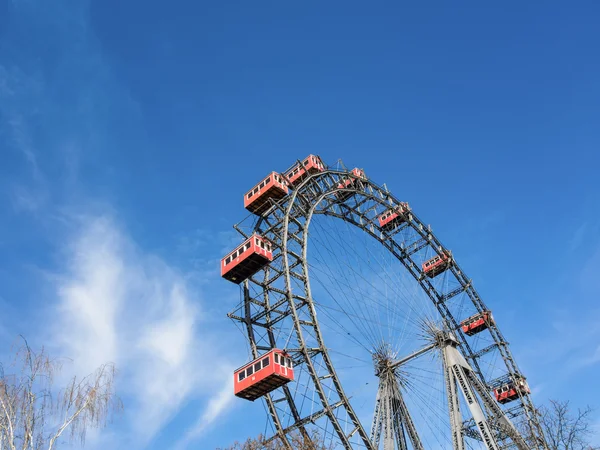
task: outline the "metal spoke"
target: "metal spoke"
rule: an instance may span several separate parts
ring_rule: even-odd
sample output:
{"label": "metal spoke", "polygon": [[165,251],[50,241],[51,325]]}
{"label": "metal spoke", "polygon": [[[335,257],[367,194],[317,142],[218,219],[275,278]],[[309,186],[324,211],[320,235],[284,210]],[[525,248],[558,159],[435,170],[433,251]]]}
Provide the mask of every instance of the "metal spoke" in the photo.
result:
{"label": "metal spoke", "polygon": [[[444,396],[449,415],[449,439],[456,450],[465,450],[465,437],[482,439],[487,448],[497,450],[514,444],[522,450],[527,446],[508,418],[524,417],[541,450],[548,450],[530,396],[522,391],[508,414],[490,395],[490,382],[503,376],[523,377],[496,322],[490,321],[484,333],[472,338],[461,332],[461,321],[467,317],[489,310],[450,252],[411,210],[406,211],[398,224],[385,230],[379,226],[378,217],[384,212],[402,205],[386,188],[351,174],[342,167],[311,174],[293,188],[288,196],[270,203],[270,208],[259,218],[250,217],[251,224],[234,227],[245,237],[255,232],[270,240],[275,248],[273,262],[243,283],[243,300],[228,316],[242,325],[249,340],[252,358],[271,348],[286,348],[293,358],[298,374],[297,382],[278,391],[274,401],[270,395],[265,397],[275,432],[289,446],[286,436],[297,430],[307,439],[311,425],[320,428],[331,441],[347,449],[356,448],[377,449],[382,441],[385,450],[424,447],[406,402],[407,395],[429,402],[434,392]],[[342,383],[335,361],[343,357],[361,363],[369,352],[380,357],[376,370],[379,381],[371,430],[368,435]],[[400,346],[417,341],[422,320],[429,320],[432,313],[446,333],[452,333],[452,341],[433,340],[400,359],[393,356]],[[444,388],[426,395],[419,391],[420,383],[437,372],[421,367],[410,372],[409,367],[433,351],[442,355],[437,374]],[[422,264],[432,256],[451,254],[444,272],[432,278],[423,272]],[[363,357],[326,346],[324,334],[351,341]],[[344,234],[356,230],[355,243],[344,242],[339,232],[322,226],[314,217],[345,224]],[[336,271],[328,262],[334,248],[340,247],[346,266]],[[392,268],[392,262],[402,269],[414,288],[408,288]],[[473,420],[463,418],[458,393],[464,397]],[[331,302],[315,298],[311,281],[317,284]],[[379,259],[366,242],[373,242],[386,256],[385,260]],[[316,239],[320,244],[308,254],[309,239]],[[393,351],[387,353],[382,349],[391,344]],[[360,263],[365,264],[371,272],[363,272]],[[364,252],[359,254],[358,242]]]}

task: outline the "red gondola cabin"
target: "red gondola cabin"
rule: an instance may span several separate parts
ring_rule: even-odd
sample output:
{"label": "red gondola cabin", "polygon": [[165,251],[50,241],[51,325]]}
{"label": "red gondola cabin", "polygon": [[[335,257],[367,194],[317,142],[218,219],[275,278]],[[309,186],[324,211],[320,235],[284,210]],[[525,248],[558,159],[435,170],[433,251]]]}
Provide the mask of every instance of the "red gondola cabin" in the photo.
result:
{"label": "red gondola cabin", "polygon": [[288,188],[286,182],[280,174],[276,172],[272,172],[272,173],[247,193],[244,197],[244,207],[249,211],[257,215],[260,215],[269,209],[272,203],[270,201],[271,199],[278,200],[284,197],[288,194]]}
{"label": "red gondola cabin", "polygon": [[422,270],[425,275],[432,278],[445,271],[448,267],[451,261],[451,258],[449,254],[444,251],[441,255],[437,255],[422,264]]}
{"label": "red gondola cabin", "polygon": [[461,322],[461,327],[463,332],[469,336],[471,336],[480,332],[489,327],[488,326],[493,320],[491,312],[487,311],[482,312],[484,313],[479,313],[472,316],[468,318]]}
{"label": "red gondola cabin", "polygon": [[514,381],[511,381],[499,387],[494,390],[495,398],[499,403],[504,404],[517,399],[520,395],[529,394],[530,390],[524,378],[518,378]]}
{"label": "red gondola cabin", "polygon": [[231,253],[222,259],[221,264],[221,277],[238,284],[257,272],[274,259],[273,258],[271,244],[268,240],[257,234],[254,234]]}
{"label": "red gondola cabin", "polygon": [[[348,176],[340,182],[337,186],[338,189],[350,188],[354,186],[359,178],[360,179],[367,180],[366,176],[363,170],[358,168],[354,168],[350,173],[350,176]],[[343,201],[347,199],[353,195],[353,192],[349,191],[337,191],[336,195],[339,201]]]}
{"label": "red gondola cabin", "polygon": [[270,350],[270,352],[243,366],[234,372],[234,394],[238,397],[253,401],[282,386],[294,380],[294,372],[291,358],[284,351],[277,349]]}
{"label": "red gondola cabin", "polygon": [[388,210],[382,214],[378,218],[379,226],[382,230],[387,231],[394,228],[397,225],[406,221],[405,213],[409,211],[409,207],[407,203],[401,203],[398,207]]}
{"label": "red gondola cabin", "polygon": [[285,175],[290,184],[294,186],[298,184],[307,176],[311,174],[324,171],[325,167],[319,156],[310,155],[300,164],[296,164],[292,169],[288,171]]}

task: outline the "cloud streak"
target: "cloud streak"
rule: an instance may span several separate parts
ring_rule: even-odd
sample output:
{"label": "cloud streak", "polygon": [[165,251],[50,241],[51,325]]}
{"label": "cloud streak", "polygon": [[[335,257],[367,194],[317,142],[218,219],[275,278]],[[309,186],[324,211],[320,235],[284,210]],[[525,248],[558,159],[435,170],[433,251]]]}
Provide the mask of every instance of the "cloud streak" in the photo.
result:
{"label": "cloud streak", "polygon": [[158,257],[145,253],[107,215],[78,219],[79,225],[65,251],[65,270],[56,277],[59,320],[52,328],[53,351],[73,358],[73,372],[80,374],[88,373],[104,362],[115,362],[120,373],[117,386],[127,405],[127,423],[124,436],[118,436],[121,443],[125,437],[131,448],[143,448],[173,419],[187,402],[199,400],[206,405],[197,423],[187,434],[181,448],[194,440],[225,410],[232,398],[231,383],[221,384],[224,377],[229,381],[231,367],[219,354],[208,333],[199,326],[202,322],[199,293],[190,290],[181,274]]}
{"label": "cloud streak", "polygon": [[208,402],[204,411],[200,416],[195,424],[187,430],[183,437],[174,445],[174,450],[185,450],[193,442],[199,439],[217,420],[227,410],[231,407],[235,397],[231,394],[232,384],[230,377],[227,377],[225,382],[219,392]]}
{"label": "cloud streak", "polygon": [[[219,331],[209,326],[197,280],[207,282],[215,272],[215,265],[203,259],[195,260],[193,279],[179,267],[143,249],[118,221],[110,207],[99,207],[85,189],[95,189],[85,177],[106,182],[97,184],[114,188],[111,176],[101,177],[111,166],[109,149],[117,147],[120,141],[111,134],[114,122],[135,116],[140,112],[127,91],[112,74],[111,68],[104,59],[89,23],[89,1],[74,2],[58,1],[47,7],[40,1],[15,3],[0,54],[0,142],[16,156],[6,181],[14,210],[35,213],[20,219],[37,221],[49,235],[37,238],[61,250],[59,267],[50,269],[55,298],[44,302],[44,317],[58,318],[53,322],[46,320],[35,329],[54,355],[71,358],[70,372],[84,376],[103,363],[114,362],[119,372],[116,387],[125,404],[124,417],[110,429],[90,435],[97,448],[148,448],[168,425],[187,437],[181,448],[192,443],[225,412],[233,397],[229,383],[232,367],[221,348]],[[33,38],[24,43],[21,35],[43,36],[43,54]],[[197,414],[186,412],[187,405],[193,405]],[[26,329],[25,333],[31,336],[35,331]]]}

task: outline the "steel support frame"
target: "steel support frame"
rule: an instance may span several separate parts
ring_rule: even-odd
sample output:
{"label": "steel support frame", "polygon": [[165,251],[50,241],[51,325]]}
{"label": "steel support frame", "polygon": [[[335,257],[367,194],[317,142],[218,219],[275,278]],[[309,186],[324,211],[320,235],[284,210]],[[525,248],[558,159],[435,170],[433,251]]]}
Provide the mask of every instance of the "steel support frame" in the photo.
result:
{"label": "steel support frame", "polygon": [[[313,214],[325,214],[337,217],[361,228],[392,252],[418,282],[435,305],[450,328],[458,330],[459,324],[445,305],[446,300],[461,293],[466,293],[479,312],[487,310],[471,283],[460,269],[453,257],[449,270],[460,284],[460,288],[448,293],[440,293],[422,273],[420,266],[410,258],[416,251],[406,250],[412,246],[420,250],[429,244],[438,254],[446,250],[433,234],[417,217],[412,211],[407,214],[407,221],[397,229],[411,229],[419,235],[420,242],[398,243],[394,238],[399,234],[398,230],[387,233],[380,231],[375,222],[376,217],[388,208],[401,204],[390,193],[368,180],[357,179],[352,189],[342,189],[352,191],[355,198],[362,198],[353,207],[335,200],[335,194],[341,178],[347,176],[347,172],[327,170],[321,173],[310,175],[288,197],[273,205],[265,217],[258,219],[254,230],[268,236],[279,249],[279,257],[283,258],[281,271],[276,274],[276,279],[284,275],[286,288],[284,293],[288,307],[283,311],[277,310],[283,303],[277,302],[277,308],[272,308],[266,303],[260,318],[268,317],[262,324],[247,309],[243,318],[232,313],[232,318],[245,321],[254,356],[257,352],[252,325],[269,328],[278,320],[269,318],[271,314],[278,314],[280,318],[292,316],[301,353],[317,392],[324,406],[322,413],[328,417],[345,448],[350,448],[349,442],[332,411],[321,387],[316,371],[311,362],[314,355],[305,348],[303,337],[303,324],[298,316],[298,309],[307,308],[311,319],[311,324],[318,341],[323,359],[342,403],[352,421],[357,426],[351,434],[358,432],[366,448],[372,448],[371,444],[347,399],[322,341],[310,290],[306,257],[307,239],[306,232]],[[518,375],[519,371],[508,349],[508,345],[495,325],[491,324],[489,330],[510,373]],[[547,448],[532,402],[527,394],[521,397],[521,403],[541,448]],[[478,355],[473,352],[464,336],[458,332],[458,345],[462,352],[473,364],[473,373],[483,381],[483,376],[477,362]],[[292,293],[291,278],[301,279],[305,283],[304,301],[295,303],[299,296]],[[251,282],[262,288],[266,297],[271,289],[266,269],[263,283],[252,278]],[[301,244],[302,254],[298,255],[287,248],[289,240]],[[361,212],[359,207],[371,200],[382,206],[380,211],[373,207]],[[278,434],[284,432],[280,422],[273,417]],[[291,410],[295,409],[291,395],[286,393],[286,398]],[[306,420],[295,415],[294,420],[301,424]],[[270,411],[275,410],[269,397],[267,401]],[[297,228],[290,233],[290,225]]]}
{"label": "steel support frame", "polygon": [[370,438],[375,448],[379,448],[381,438],[382,434],[384,438],[384,450],[408,450],[406,438],[407,435],[414,450],[424,450],[423,446],[402,395],[397,377],[396,371],[391,367],[380,375],[380,380],[377,394],[375,411],[371,429]]}
{"label": "steel support frame", "polygon": [[[453,440],[455,450],[463,450],[462,433],[463,431],[458,408],[458,401],[456,397],[456,385],[461,390],[481,439],[488,450],[499,450],[498,438],[501,432],[508,436],[519,450],[530,450],[522,437],[506,416],[503,411],[491,396],[487,387],[477,376],[462,354],[458,351],[455,345],[448,343],[442,348],[443,355],[444,371],[447,378],[447,391]],[[482,402],[486,411],[482,407],[478,399]],[[497,427],[492,427],[493,423]]]}

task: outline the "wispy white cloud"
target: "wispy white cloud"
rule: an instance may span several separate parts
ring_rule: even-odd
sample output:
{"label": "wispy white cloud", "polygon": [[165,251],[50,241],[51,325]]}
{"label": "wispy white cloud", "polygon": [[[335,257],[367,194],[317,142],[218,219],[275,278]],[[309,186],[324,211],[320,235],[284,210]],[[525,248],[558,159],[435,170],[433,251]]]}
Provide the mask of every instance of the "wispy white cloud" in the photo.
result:
{"label": "wispy white cloud", "polygon": [[35,76],[24,74],[15,68],[9,70],[0,65],[0,114],[3,119],[0,123],[0,131],[7,137],[5,144],[9,149],[19,154],[28,170],[22,174],[21,179],[12,181],[11,199],[16,210],[36,213],[47,199],[46,181],[40,168],[27,116],[33,109],[28,100],[23,98],[38,90],[38,82]]}
{"label": "wispy white cloud", "polygon": [[588,359],[595,350],[600,334],[600,325],[596,319],[600,311],[596,308],[588,311],[584,317],[578,310],[572,311],[565,309],[555,311],[552,318],[547,319],[550,326],[544,334],[540,334],[530,341],[523,353],[527,359],[533,359],[539,363],[548,364],[555,364],[560,361],[560,369],[564,371],[581,367],[581,359]]}
{"label": "wispy white cloud", "polygon": [[222,415],[232,405],[235,398],[232,394],[232,383],[230,377],[227,377],[226,381],[220,391],[214,396],[210,400],[195,424],[187,430],[183,437],[172,447],[176,450],[184,450],[192,443],[200,438]]}
{"label": "wispy white cloud", "polygon": [[600,345],[598,345],[593,353],[589,356],[585,357],[581,359],[581,366],[583,367],[593,365],[599,363],[600,363]]}
{"label": "wispy white cloud", "polygon": [[11,198],[12,204],[16,211],[22,211],[30,213],[37,213],[42,208],[45,203],[46,197],[46,193],[42,190],[30,187],[23,184],[14,184],[12,190],[10,198]]}
{"label": "wispy white cloud", "polygon": [[573,233],[569,241],[569,250],[573,251],[577,250],[583,242],[586,234],[588,230],[589,224],[588,222],[583,222]]}
{"label": "wispy white cloud", "polygon": [[[92,160],[94,175],[111,172],[111,165],[104,160],[100,165],[98,155],[104,155],[116,142],[111,137],[112,120],[123,122],[139,116],[139,107],[131,97],[129,91],[118,82],[105,59],[90,25],[90,0],[74,2],[58,0],[49,5],[39,0],[14,2],[6,22],[0,54],[0,136],[3,148],[7,150],[9,169],[5,180],[13,206],[19,211],[38,213],[44,208],[68,198],[76,197],[83,186],[76,184],[83,166]],[[31,42],[22,40],[23,35],[31,36]]]}
{"label": "wispy white cloud", "polygon": [[[107,142],[114,143],[109,126],[118,117],[136,117],[141,112],[125,87],[121,86],[103,57],[89,23],[89,1],[76,2],[58,1],[47,7],[39,0],[15,3],[12,31],[18,30],[0,51],[0,133],[6,146],[21,158],[8,183],[13,208],[30,212],[54,233],[67,227],[71,230],[64,238],[51,237],[58,248],[64,248],[61,268],[52,272],[56,298],[45,302],[47,317],[59,317],[54,323],[45,323],[39,328],[53,355],[72,358],[69,370],[85,375],[103,363],[114,362],[118,369],[117,390],[125,402],[125,414],[116,427],[92,435],[97,448],[142,448],[151,446],[150,441],[169,425],[184,429],[191,426],[186,445],[191,444],[199,436],[198,423],[216,420],[225,410],[231,396],[231,385],[224,389],[223,380],[231,378],[231,366],[224,355],[218,329],[211,328],[199,286],[217,273],[216,265],[203,259],[194,261],[192,276],[172,263],[143,250],[108,211],[110,207],[89,206],[82,172],[92,160],[94,175],[110,166],[110,160],[98,165],[93,155],[106,154]],[[37,54],[32,45],[21,52],[19,36],[32,31],[35,25],[42,26],[50,46],[61,51]],[[192,254],[202,242],[212,239],[199,232],[194,238],[182,243]],[[81,211],[75,204],[88,204],[85,210],[101,210],[96,214],[64,214],[64,210]],[[198,416],[178,416],[190,402],[199,408]],[[70,80],[68,95],[63,95],[65,78]],[[18,60],[8,57],[19,53]],[[12,45],[7,54],[1,52]],[[170,423],[177,416],[178,423]]]}
{"label": "wispy white cloud", "polygon": [[[231,397],[231,382],[226,388],[221,385],[225,375],[230,376],[230,364],[224,360],[215,339],[210,339],[214,332],[201,327],[203,320],[199,292],[191,290],[178,270],[156,256],[143,252],[108,215],[75,219],[79,223],[64,253],[65,269],[55,279],[57,284],[59,321],[51,327],[54,352],[73,358],[73,371],[82,374],[88,373],[102,363],[115,362],[120,374],[116,387],[127,403],[125,432],[114,437],[120,442],[128,441],[128,448],[143,448],[189,402],[195,400],[206,405],[198,423],[207,424],[216,419],[225,409]],[[188,434],[188,443],[193,441],[204,428],[196,424]]]}
{"label": "wispy white cloud", "polygon": [[23,117],[19,114],[15,114],[6,121],[12,130],[14,144],[17,150],[22,153],[27,163],[31,168],[34,176],[37,180],[41,176],[36,155],[33,148],[30,135],[24,122]]}
{"label": "wispy white cloud", "polygon": [[122,237],[107,218],[97,218],[85,223],[72,242],[68,242],[66,256],[67,266],[65,272],[59,275],[57,287],[59,299],[58,307],[60,320],[54,335],[58,346],[75,359],[77,372],[88,372],[104,362],[118,362],[119,350],[116,344],[118,315],[126,300],[126,263],[123,258],[123,247]]}
{"label": "wispy white cloud", "polygon": [[588,295],[594,299],[594,303],[600,293],[600,278],[598,274],[600,270],[600,244],[597,245],[589,259],[587,259],[581,268],[580,273],[580,282],[581,290],[584,295]]}

